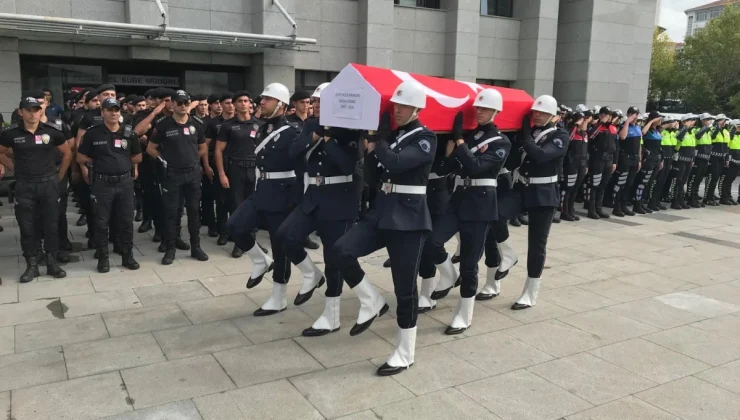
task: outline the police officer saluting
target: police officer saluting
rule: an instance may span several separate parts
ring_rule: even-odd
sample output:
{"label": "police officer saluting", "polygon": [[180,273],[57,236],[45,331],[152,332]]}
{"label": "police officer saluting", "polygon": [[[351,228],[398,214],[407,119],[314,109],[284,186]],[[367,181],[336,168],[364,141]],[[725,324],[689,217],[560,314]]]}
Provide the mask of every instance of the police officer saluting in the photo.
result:
{"label": "police officer saluting", "polygon": [[199,231],[200,227],[199,210],[202,170],[199,164],[199,160],[208,160],[203,125],[197,118],[187,115],[191,97],[184,91],[179,89],[171,98],[173,104],[173,115],[164,119],[156,125],[152,138],[147,146],[147,154],[158,160],[164,170],[165,179],[162,180],[162,198],[165,210],[165,225],[163,231],[163,239],[167,247],[161,264],[168,265],[173,263],[175,257],[176,231],[179,206],[184,197],[188,218],[188,229],[190,237],[191,257],[201,261],[208,261],[208,256],[200,247]]}
{"label": "police officer saluting", "polygon": [[[59,243],[58,230],[58,210],[60,194],[59,180],[63,178],[69,166],[72,155],[69,145],[63,133],[51,124],[40,122],[42,111],[41,105],[37,99],[29,97],[22,100],[19,106],[21,121],[9,127],[0,134],[0,154],[5,154],[11,148],[14,158],[14,169],[16,178],[15,197],[16,202],[15,211],[21,235],[21,247],[27,263],[27,268],[20,278],[20,283],[27,283],[39,276],[37,248],[38,241],[35,220],[43,220],[44,245],[47,253],[47,275],[62,279],[67,273],[57,265],[57,255]],[[57,149],[62,155],[62,160],[58,168],[54,161]],[[35,216],[39,212],[43,215],[39,218]]]}
{"label": "police officer saluting", "polygon": [[376,153],[367,156],[365,163],[372,168],[381,169],[382,189],[375,200],[375,208],[369,211],[365,219],[357,223],[335,244],[334,249],[339,258],[342,276],[358,295],[360,302],[360,308],[356,325],[350,330],[350,335],[356,335],[366,330],[376,318],[382,315],[389,309],[385,299],[372,284],[358,263],[358,259],[386,247],[391,260],[391,269],[397,302],[398,343],[395,350],[384,364],[376,372],[382,376],[395,375],[409,368],[414,362],[417,313],[417,280],[419,263],[426,235],[433,229],[427,203],[426,194],[428,179],[437,148],[437,136],[418,121],[418,114],[426,105],[426,96],[423,86],[414,81],[404,81],[396,88],[391,100],[393,104],[394,118],[398,128],[394,133],[390,129],[390,117],[387,113],[382,116],[377,133],[367,146],[367,151]]}
{"label": "police officer saluting", "polygon": [[457,114],[453,127],[453,139],[447,145],[448,156],[453,159],[457,174],[450,209],[435,225],[433,235],[426,244],[425,249],[439,269],[442,278],[430,298],[438,299],[447,295],[457,280],[450,257],[443,246],[459,230],[461,243],[460,268],[462,277],[461,288],[461,297],[451,323],[444,333],[450,335],[461,334],[471,325],[478,282],[478,263],[483,253],[489,224],[498,219],[497,196],[496,190],[498,174],[505,162],[511,147],[510,140],[500,133],[493,121],[497,113],[503,110],[503,98],[496,89],[485,89],[479,93],[473,105],[476,109],[477,129],[464,136],[462,131],[463,117],[462,112]]}
{"label": "police officer saluting", "polygon": [[519,158],[521,162],[512,191],[499,203],[506,216],[514,216],[526,210],[529,214],[528,237],[527,277],[522,295],[512,306],[513,310],[525,309],[535,305],[540,286],[545,261],[547,240],[551,226],[553,209],[560,203],[559,178],[563,160],[569,145],[568,133],[558,128],[551,122],[552,118],[558,111],[556,99],[545,94],[536,99],[531,109],[534,128],[530,127],[530,117],[524,117],[519,141],[521,148]]}
{"label": "police officer saluting", "polygon": [[97,268],[100,273],[106,273],[110,270],[108,248],[108,228],[111,223],[111,210],[116,209],[114,223],[117,229],[122,248],[122,265],[132,270],[138,269],[139,265],[133,257],[134,180],[132,175],[135,165],[142,161],[141,147],[130,125],[125,127],[119,123],[121,115],[120,103],[112,98],[103,100],[102,106],[103,124],[96,125],[87,130],[78,149],[77,162],[84,167],[92,163],[93,170],[90,175],[96,231],[94,236],[99,257]]}
{"label": "police officer saluting", "polygon": [[[261,122],[253,118],[250,114],[251,103],[249,93],[245,91],[237,91],[231,99],[236,111],[236,116],[223,122],[218,130],[214,159],[218,173],[219,181],[229,195],[230,212],[233,214],[243,201],[253,193],[256,181],[256,160],[255,149],[259,140]],[[243,256],[243,251],[235,244],[232,253],[232,257],[237,258]]]}

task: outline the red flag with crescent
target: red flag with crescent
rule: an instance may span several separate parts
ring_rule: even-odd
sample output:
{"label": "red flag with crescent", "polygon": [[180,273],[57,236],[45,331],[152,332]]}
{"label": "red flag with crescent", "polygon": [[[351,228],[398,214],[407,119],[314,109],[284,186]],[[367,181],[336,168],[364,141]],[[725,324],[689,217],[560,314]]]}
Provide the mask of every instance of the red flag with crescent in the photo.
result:
{"label": "red flag with crescent", "polygon": [[519,130],[523,118],[529,111],[534,101],[528,93],[522,90],[459,81],[351,63],[345,67],[331,83],[321,93],[321,125],[370,130],[377,129],[380,115],[385,111],[392,112],[393,108],[390,99],[401,82],[413,79],[423,86],[427,95],[426,106],[419,114],[420,121],[431,130],[439,132],[450,131],[457,111],[464,111],[464,129],[474,129],[477,125],[473,104],[479,92],[487,88],[493,88],[501,92],[504,102],[503,111],[498,114],[494,121],[501,131]]}

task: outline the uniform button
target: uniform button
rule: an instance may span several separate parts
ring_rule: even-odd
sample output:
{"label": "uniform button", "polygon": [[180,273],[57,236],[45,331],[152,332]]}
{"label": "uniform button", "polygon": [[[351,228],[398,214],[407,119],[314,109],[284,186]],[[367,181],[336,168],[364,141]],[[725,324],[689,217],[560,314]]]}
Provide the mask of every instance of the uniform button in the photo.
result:
{"label": "uniform button", "polygon": [[318,165],[321,166],[322,164],[322,162],[318,162]]}
{"label": "uniform button", "polygon": [[260,156],[261,159],[264,159],[264,156]]}

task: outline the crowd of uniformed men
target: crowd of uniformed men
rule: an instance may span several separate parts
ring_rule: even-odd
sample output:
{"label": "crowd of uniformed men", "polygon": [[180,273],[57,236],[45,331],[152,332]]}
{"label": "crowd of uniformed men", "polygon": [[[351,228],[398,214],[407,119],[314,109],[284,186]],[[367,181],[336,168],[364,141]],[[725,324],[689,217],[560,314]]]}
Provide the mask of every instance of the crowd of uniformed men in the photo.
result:
{"label": "crowd of uniformed men", "polygon": [[[82,214],[77,225],[87,224],[88,247],[96,250],[97,270],[109,272],[109,242],[128,270],[140,268],[133,255],[133,222],[138,221],[141,234],[154,229],[152,241],[159,242],[163,265],[173,264],[176,249],[189,250],[193,259],[207,261],[199,232],[202,223],[220,246],[232,240],[235,259],[246,253],[254,265],[245,287],[253,288],[272,270],[272,295],[253,315],[266,316],[286,310],[291,264],[301,272],[303,284],[293,303],[301,305],[326,283],[325,311],[302,335],[321,336],[340,329],[340,298],[345,281],[360,299],[360,309],[349,335],[359,335],[390,308],[357,260],[386,247],[397,301],[398,344],[378,374],[393,376],[414,363],[417,314],[435,309],[437,302],[459,285],[461,295],[446,334],[460,334],[471,325],[475,301],[492,299],[500,293],[500,282],[519,259],[508,238],[508,224],[528,224],[527,276],[523,292],[511,307],[515,311],[535,306],[544,267],[547,240],[552,222],[579,220],[574,202],[583,202],[589,218],[609,218],[602,206],[613,207],[612,215],[621,216],[665,210],[664,201],[676,209],[735,203],[729,190],[740,169],[740,136],[734,135],[738,121],[730,121],[723,115],[686,115],[678,121],[630,108],[626,114],[606,107],[591,110],[580,104],[574,112],[546,94],[536,99],[518,132],[502,134],[493,122],[505,104],[496,89],[480,90],[474,102],[477,129],[463,132],[463,113],[456,114],[451,133],[435,134],[422,125],[417,116],[426,105],[425,89],[415,81],[404,81],[394,90],[392,111],[382,115],[377,131],[369,132],[319,125],[322,84],[314,93],[297,92],[291,96],[286,86],[273,82],[255,99],[247,91],[195,97],[181,90],[156,88],[141,96],[122,96],[112,84],[77,93],[67,113],[51,107],[48,92],[30,92],[21,100],[14,123],[0,134],[0,164],[15,171],[14,202],[27,268],[20,280],[25,283],[39,276],[39,264],[47,264],[47,274],[59,278],[67,275],[58,263],[68,262],[72,245],[68,237],[66,216],[69,185]],[[307,236],[315,231],[323,245],[323,272],[304,249],[317,247]],[[263,249],[254,238],[258,228],[269,232],[271,250]],[[487,269],[485,286],[478,290],[478,262],[484,256]],[[459,252],[450,256],[444,245],[457,234]],[[180,237],[182,213],[187,212],[188,244]],[[706,177],[706,188],[701,200],[698,187]]]}

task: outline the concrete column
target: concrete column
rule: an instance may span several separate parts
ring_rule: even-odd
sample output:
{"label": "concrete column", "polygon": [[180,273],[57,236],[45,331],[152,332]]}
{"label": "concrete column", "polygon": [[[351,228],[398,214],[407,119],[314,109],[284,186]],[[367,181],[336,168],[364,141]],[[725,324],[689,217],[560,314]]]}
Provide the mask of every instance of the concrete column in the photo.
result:
{"label": "concrete column", "polygon": [[[253,56],[252,67],[248,75],[247,88],[257,96],[267,84],[276,82],[284,84],[292,92],[295,88],[295,68],[296,54],[293,50],[264,49],[263,52]],[[288,21],[273,4],[272,0],[251,0],[252,26],[254,33],[269,34],[283,34],[290,33],[292,29]],[[290,15],[295,19],[295,2],[301,0],[279,0]]]}
{"label": "concrete column", "polygon": [[21,76],[18,43],[18,39],[0,37],[0,113],[3,114],[5,121],[10,121],[10,115],[18,106],[21,96]]}
{"label": "concrete column", "polygon": [[393,34],[394,4],[393,0],[359,0],[358,15],[358,63],[387,68],[392,67],[393,51]]}
{"label": "concrete column", "polygon": [[[560,20],[558,24],[558,35],[555,72],[554,95],[559,103],[563,103],[573,108],[578,104],[586,102],[588,84],[592,34],[594,0],[560,0]],[[605,103],[599,102],[600,105],[608,105]]]}
{"label": "concrete column", "polygon": [[478,54],[480,10],[480,0],[447,0],[447,5],[445,47],[445,54],[444,77],[471,82],[475,82],[478,68]]}
{"label": "concrete column", "polygon": [[517,0],[514,5],[514,17],[521,20],[519,46],[518,78],[513,87],[525,90],[535,97],[540,95],[553,93],[556,45],[558,34],[558,26],[559,6],[556,0]]}

